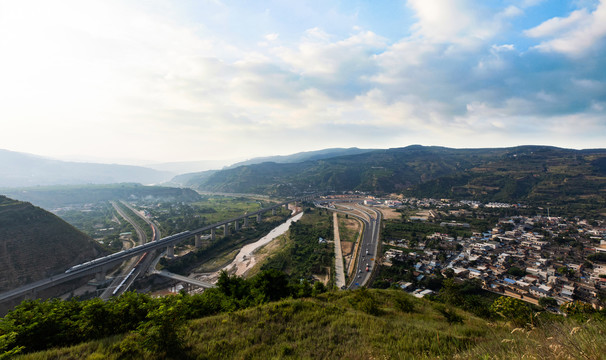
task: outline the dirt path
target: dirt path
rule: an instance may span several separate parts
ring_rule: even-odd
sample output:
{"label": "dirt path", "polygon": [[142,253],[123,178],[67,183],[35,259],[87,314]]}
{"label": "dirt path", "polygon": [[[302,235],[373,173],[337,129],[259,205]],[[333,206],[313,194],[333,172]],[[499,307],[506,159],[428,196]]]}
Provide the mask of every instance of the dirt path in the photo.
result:
{"label": "dirt path", "polygon": [[339,289],[346,285],[344,271],[344,267],[342,251],[339,230],[338,216],[337,212],[333,212],[333,218],[335,254],[335,263],[336,281],[336,285]]}

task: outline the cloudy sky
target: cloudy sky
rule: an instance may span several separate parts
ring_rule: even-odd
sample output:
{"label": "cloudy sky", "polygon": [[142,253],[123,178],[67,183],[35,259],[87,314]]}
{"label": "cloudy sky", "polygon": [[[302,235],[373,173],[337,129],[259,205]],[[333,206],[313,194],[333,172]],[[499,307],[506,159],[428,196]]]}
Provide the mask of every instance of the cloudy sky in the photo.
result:
{"label": "cloudy sky", "polygon": [[400,0],[289,1],[207,0],[176,1],[0,0],[0,148],[68,159],[138,163],[255,157],[334,147],[388,148],[415,144],[457,147],[487,147],[542,144],[574,148],[606,147],[606,0],[547,1],[535,0]]}

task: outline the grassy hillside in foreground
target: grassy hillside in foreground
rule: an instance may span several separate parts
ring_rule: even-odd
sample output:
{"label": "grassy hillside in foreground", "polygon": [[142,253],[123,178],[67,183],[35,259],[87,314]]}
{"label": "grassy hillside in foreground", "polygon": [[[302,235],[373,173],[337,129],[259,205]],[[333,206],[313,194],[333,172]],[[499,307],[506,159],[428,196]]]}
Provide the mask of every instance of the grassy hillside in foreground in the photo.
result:
{"label": "grassy hillside in foreground", "polygon": [[[580,323],[564,320],[544,324],[531,330],[518,328],[499,322],[489,322],[464,312],[422,299],[417,299],[398,290],[364,290],[325,293],[312,298],[283,300],[245,309],[188,321],[179,333],[183,346],[172,357],[182,359],[279,359],[283,358],[364,359],[417,359],[421,358],[490,359],[535,358],[563,359],[574,358],[601,359],[606,352],[606,325],[602,320]],[[131,333],[64,348],[60,348],[22,356],[17,359],[166,359],[166,353],[145,350],[146,339],[139,333]]]}

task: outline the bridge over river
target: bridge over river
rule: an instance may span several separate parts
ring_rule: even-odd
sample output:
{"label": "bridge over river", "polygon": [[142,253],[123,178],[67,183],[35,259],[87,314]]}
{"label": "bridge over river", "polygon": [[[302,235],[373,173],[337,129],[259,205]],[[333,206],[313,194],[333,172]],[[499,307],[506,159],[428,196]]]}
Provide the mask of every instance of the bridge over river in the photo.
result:
{"label": "bridge over river", "polygon": [[312,200],[313,196],[307,196],[278,203],[262,209],[197,229],[183,232],[166,237],[106,256],[73,266],[64,273],[55,275],[0,294],[0,303],[24,297],[31,298],[37,298],[37,292],[71,280],[86,276],[94,276],[99,280],[103,280],[107,271],[126,260],[132,257],[158,249],[166,249],[167,256],[174,257],[174,245],[194,236],[196,248],[201,246],[201,236],[210,233],[211,240],[215,240],[215,230],[220,227],[224,227],[224,235],[229,235],[232,223],[234,231],[238,231],[242,227],[248,226],[249,218],[256,217],[257,222],[261,221],[263,214],[270,211],[274,214],[276,209],[293,202]]}

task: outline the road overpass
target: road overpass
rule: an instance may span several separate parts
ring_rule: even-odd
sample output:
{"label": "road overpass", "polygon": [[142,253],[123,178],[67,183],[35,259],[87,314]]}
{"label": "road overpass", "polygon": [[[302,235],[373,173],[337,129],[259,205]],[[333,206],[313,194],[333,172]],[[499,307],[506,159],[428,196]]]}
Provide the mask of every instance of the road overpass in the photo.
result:
{"label": "road overpass", "polygon": [[72,267],[62,274],[55,275],[0,294],[0,302],[8,301],[22,297],[37,298],[37,292],[62,283],[82,277],[95,275],[98,280],[104,279],[106,271],[132,257],[150,252],[159,249],[166,249],[167,256],[173,256],[175,245],[194,236],[196,247],[201,247],[201,235],[210,232],[211,240],[215,240],[215,230],[220,227],[224,227],[224,234],[228,235],[231,228],[229,224],[233,224],[233,230],[238,231],[242,227],[248,226],[249,218],[256,217],[257,222],[261,221],[264,213],[271,211],[274,216],[276,209],[293,202],[312,200],[312,195],[277,203],[262,209],[197,229],[183,232],[169,236],[103,257],[92,260]]}

